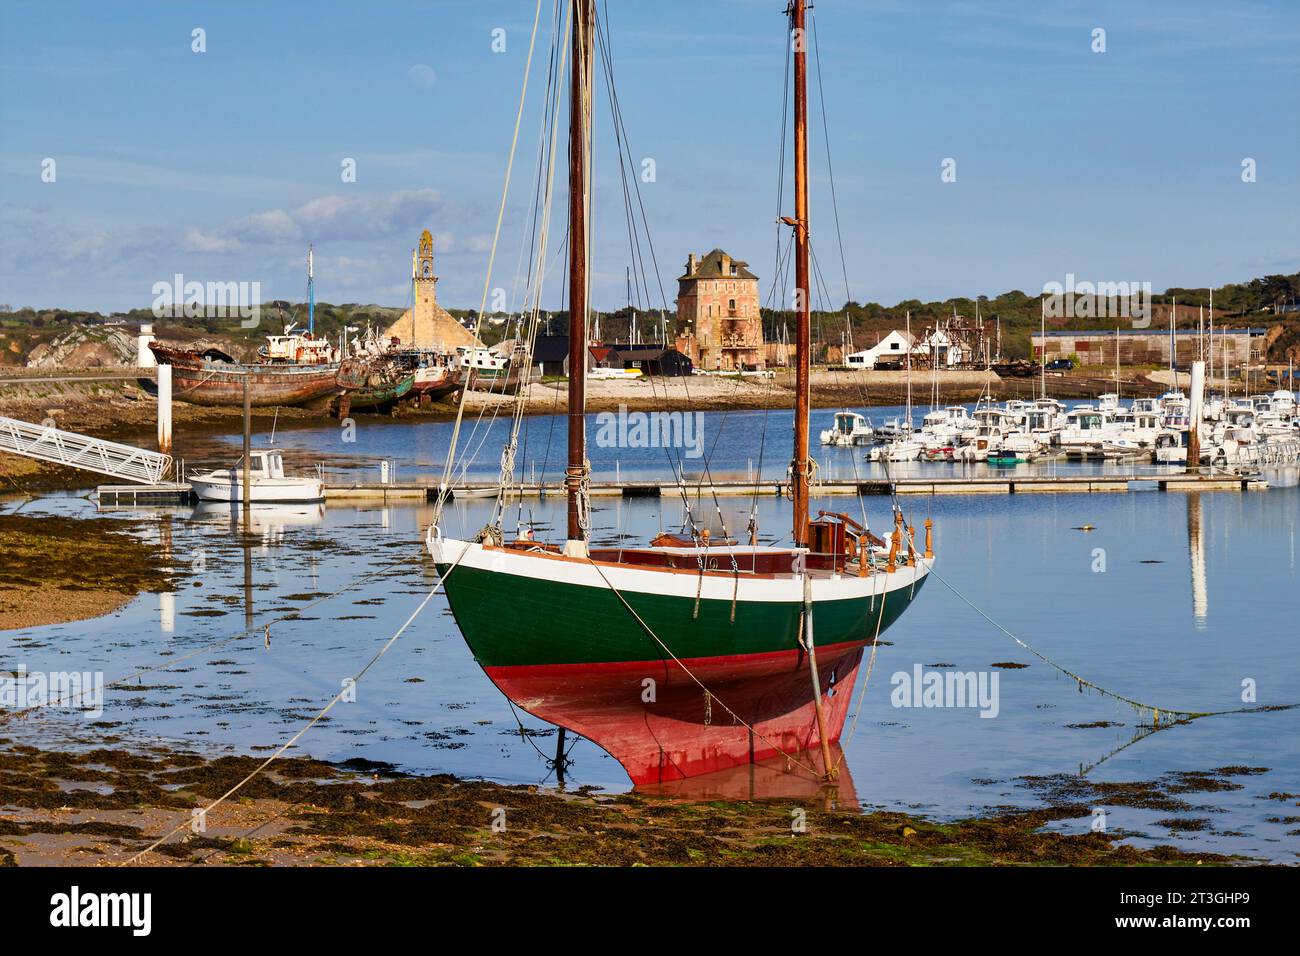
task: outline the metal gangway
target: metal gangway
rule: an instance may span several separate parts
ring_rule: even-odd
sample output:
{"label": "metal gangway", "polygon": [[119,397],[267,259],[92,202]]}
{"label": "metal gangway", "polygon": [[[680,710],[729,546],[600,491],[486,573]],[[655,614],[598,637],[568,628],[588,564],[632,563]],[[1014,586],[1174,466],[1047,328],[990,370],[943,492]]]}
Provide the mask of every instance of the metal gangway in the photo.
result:
{"label": "metal gangway", "polygon": [[126,481],[152,485],[158,484],[171,468],[174,459],[168,455],[55,428],[51,426],[38,425],[0,416],[0,451],[102,474]]}

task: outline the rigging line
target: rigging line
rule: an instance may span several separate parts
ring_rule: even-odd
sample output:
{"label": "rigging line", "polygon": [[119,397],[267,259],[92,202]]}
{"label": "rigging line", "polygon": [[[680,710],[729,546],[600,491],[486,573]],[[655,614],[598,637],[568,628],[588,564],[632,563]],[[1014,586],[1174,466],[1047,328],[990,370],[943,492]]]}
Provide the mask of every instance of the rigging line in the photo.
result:
{"label": "rigging line", "polygon": [[[558,82],[558,63],[559,53],[558,44],[552,42],[548,58],[547,85],[543,98],[538,133],[538,150],[535,162],[536,176],[532,192],[531,218],[527,238],[527,257],[528,271],[525,280],[525,296],[532,285],[535,248],[537,236],[539,208],[542,202],[546,165],[547,130],[551,114],[554,89]],[[560,10],[558,2],[551,18],[551,37],[558,35]],[[521,259],[525,243],[521,240]],[[517,266],[516,278],[519,270]]]}
{"label": "rigging line", "polygon": [[[660,296],[662,309],[666,311],[667,301],[654,243],[650,232],[638,176],[632,175],[632,182],[643,227]],[[616,119],[616,126],[622,130],[622,139],[626,153],[626,157],[630,167],[635,165],[631,155],[630,145],[622,115],[621,105],[613,79],[612,59],[606,66],[611,85],[611,101]],[[649,301],[649,292],[647,287],[647,304]]]}
{"label": "rigging line", "polygon": [[[640,238],[633,220],[632,197],[628,189],[628,169],[623,160],[623,143],[614,107],[614,77],[604,43],[604,32],[598,22],[595,33],[604,66],[604,81],[606,81],[606,94],[610,104],[611,125],[614,126],[614,134],[616,150],[619,155],[619,177],[623,193],[623,219],[628,231],[628,255],[635,265],[641,256],[640,245]],[[633,316],[628,315],[629,341],[634,341],[630,331]],[[637,281],[637,298],[641,299],[641,284]]]}
{"label": "rigging line", "polygon": [[[272,626],[295,618],[307,610],[342,594],[369,579],[386,573],[394,567],[408,563],[409,559],[404,557],[389,563],[356,578],[340,589],[309,602],[289,613],[260,624],[245,628],[214,643],[209,643],[159,664],[142,668],[126,676],[104,684],[103,689],[123,686],[149,673],[169,670],[181,663],[198,656],[215,651],[227,645],[257,632],[268,633]],[[0,726],[12,718],[21,717],[41,707],[58,707],[70,704],[89,691],[80,691],[71,697],[50,703],[17,710],[0,712]]]}
{"label": "rigging line", "polygon": [[[768,295],[766,300],[769,310],[773,312],[773,321],[777,320],[775,313],[784,311],[784,299],[782,295],[778,300],[778,289],[784,287],[784,279],[788,276],[790,260],[793,247],[793,235],[790,242],[782,244],[778,234],[778,257]],[[780,251],[784,244],[784,254]]]}
{"label": "rigging line", "polygon": [[[609,79],[609,91],[619,152],[619,164],[625,178],[624,183],[631,233],[635,239],[636,259],[640,269],[640,280],[637,295],[643,295],[648,310],[651,302],[648,275],[641,246],[641,233],[644,232],[646,246],[649,250],[660,296],[661,309],[666,311],[667,301],[657,261],[657,257],[639,188],[640,180],[635,174],[635,163],[631,153],[630,143],[622,117],[621,106],[613,79],[611,63],[606,66]],[[626,190],[627,172],[631,172],[630,181],[633,187],[631,191]],[[630,201],[634,195],[638,205],[634,209]],[[638,209],[641,215],[639,221],[637,217]]]}
{"label": "rigging line", "polygon": [[814,49],[814,59],[816,66],[818,94],[822,117],[824,140],[824,150],[826,157],[832,203],[832,207],[841,262],[845,289],[846,314],[847,316],[847,303],[851,300],[845,255],[840,222],[829,140],[829,129],[827,119],[825,99],[822,80],[822,72],[815,15],[810,10],[809,17]]}
{"label": "rigging line", "polygon": [[[784,198],[784,190],[787,138],[789,123],[792,42],[788,33],[785,45],[786,58],[782,102],[782,112],[780,128],[776,207],[775,217],[776,245],[776,261],[773,276],[773,291],[775,292],[777,275],[781,274],[781,240],[782,236],[781,221]],[[793,234],[789,245],[793,246]],[[784,307],[784,293],[781,302]]]}
{"label": "rigging line", "polygon": [[750,509],[750,526],[748,530],[756,537],[757,502],[761,481],[767,427],[772,395],[775,385],[775,376],[768,380],[768,389],[763,404],[758,460],[758,464],[753,476],[754,480]]}
{"label": "rigging line", "polygon": [[[881,601],[872,645],[854,713],[847,737],[841,747],[840,757],[836,764],[837,769],[843,759],[848,746],[852,741],[865,700],[866,691],[873,671],[883,622],[883,613],[888,597],[888,586],[881,593]],[[872,597],[875,598],[875,580],[882,572],[872,568],[873,586]],[[868,536],[867,553],[871,554],[872,545]]]}
{"label": "rigging line", "polygon": [[588,557],[588,561],[602,579],[640,626],[670,657],[695,684],[715,701],[739,724],[748,730],[794,766],[810,774],[817,779],[821,779],[821,775],[815,770],[785,751],[743,719],[705,685],[681,659],[677,657],[625,598],[621,592],[608,578],[598,563]]}
{"label": "rigging line", "polygon": [[[730,538],[730,533],[727,528],[726,520],[723,514],[709,466],[707,457],[704,463],[704,477],[707,481],[711,492],[715,511],[723,534],[724,543]],[[736,559],[734,546],[728,545],[727,549],[733,573],[738,574],[739,570]],[[751,558],[751,564],[755,563],[756,559]]]}
{"label": "rigging line", "polygon": [[[509,188],[518,141],[540,17],[542,0],[537,0],[530,42],[526,60],[520,97],[512,135],[512,140],[487,268],[479,312],[475,324],[475,338],[481,340],[480,334],[490,288],[491,277],[509,192]],[[442,485],[435,505],[433,519],[435,524],[440,520],[442,508],[446,500],[468,391],[468,386],[462,390],[449,447]]]}
{"label": "rigging line", "polygon": [[[1023,649],[1034,655],[1054,669],[1076,681],[1080,691],[1087,687],[1105,696],[1141,710],[1150,711],[1157,724],[1161,712],[1188,720],[1197,719],[1201,717],[1291,709],[1300,707],[1300,703],[1237,708],[1214,711],[1192,711],[1168,708],[1160,708],[1128,697],[1107,689],[1079,675],[1060,664],[1018,637],[984,611],[953,584],[935,570],[932,564],[930,572],[957,597],[987,622]],[[909,526],[904,522],[903,533],[909,544],[909,550],[915,550],[915,542]],[[902,509],[898,502],[895,483],[890,479],[891,493],[896,508]]]}
{"label": "rigging line", "polygon": [[[295,744],[300,739],[334,707],[388,651],[405,632],[427,605],[442,585],[441,579],[430,591],[402,625],[349,682],[345,683],[329,702],[305,725],[292,737],[244,777],[201,811],[202,817],[240,790],[263,770]],[[114,865],[130,865],[154,850],[171,837],[190,826],[190,820],[186,819],[145,848],[125,861]]]}
{"label": "rigging line", "polygon": [[[640,303],[643,290],[647,306],[649,302],[649,291],[644,262],[632,199],[628,184],[628,175],[633,166],[630,148],[617,106],[617,93],[613,73],[612,40],[608,36],[608,10],[606,5],[605,18],[596,24],[596,38],[605,76],[613,129],[615,134],[619,170],[624,202],[624,215],[628,232],[629,254],[634,264],[633,274],[636,281],[636,298]],[[649,233],[647,224],[646,230],[648,242]]]}
{"label": "rigging line", "polygon": [[[547,157],[545,191],[538,240],[538,270],[535,278],[536,284],[526,337],[527,342],[524,368],[516,388],[510,438],[503,455],[500,477],[501,493],[493,507],[493,522],[498,520],[497,509],[500,508],[500,522],[504,522],[505,512],[509,504],[504,482],[513,477],[514,449],[517,445],[528,397],[533,352],[541,314],[540,304],[544,287],[546,272],[543,266],[549,245],[554,192],[554,181],[559,109],[559,84],[556,84],[557,97],[552,122],[550,149]],[[522,510],[522,493],[518,504]],[[505,465],[510,465],[509,474]]]}
{"label": "rigging line", "polygon": [[981,609],[954,585],[932,569],[930,573],[935,575],[951,592],[987,622],[1022,648],[1040,659],[1054,669],[1076,681],[1081,691],[1085,686],[1105,696],[1142,710],[1151,712],[1157,724],[1161,713],[1190,720],[1203,717],[1242,713],[1263,712],[1294,708],[1300,704],[1292,704],[1235,708],[1215,711],[1195,711],[1156,707],[1109,690],[1075,673],[1047,656],[1015,635]]}
{"label": "rigging line", "polygon": [[[456,570],[470,550],[465,547],[411,615],[380,649],[339,692],[328,704],[287,742],[240,781],[201,811],[205,814],[239,790],[288,749],[313,726],[322,719],[350,688],[355,686],[361,679],[387,652],[408,628],[440,589],[445,590],[445,582]],[[117,866],[130,864],[156,848],[189,824],[184,822],[161,837],[151,845],[125,861],[113,864]]]}
{"label": "rigging line", "polygon": [[[548,156],[547,175],[541,227],[539,232],[538,269],[534,278],[536,290],[532,297],[533,308],[532,319],[536,320],[540,313],[540,305],[546,272],[542,266],[549,244],[551,217],[553,207],[556,146],[558,139],[559,99],[562,94],[562,84],[556,83],[553,88],[555,95],[555,105],[550,114],[552,118],[550,148]],[[467,478],[469,469],[486,443],[504,402],[493,402],[492,415],[479,443],[464,461],[458,483],[463,483]],[[526,402],[527,392],[526,374],[530,364],[525,361],[525,377],[517,381],[516,404],[522,396]],[[468,442],[473,442],[487,408],[481,408]],[[561,47],[560,68],[561,73],[567,60],[567,44]],[[511,435],[512,440],[517,437],[519,415],[516,415]],[[530,335],[535,336],[535,321],[530,322]],[[507,382],[502,380],[502,397]],[[496,509],[500,503],[494,505],[494,521]]]}

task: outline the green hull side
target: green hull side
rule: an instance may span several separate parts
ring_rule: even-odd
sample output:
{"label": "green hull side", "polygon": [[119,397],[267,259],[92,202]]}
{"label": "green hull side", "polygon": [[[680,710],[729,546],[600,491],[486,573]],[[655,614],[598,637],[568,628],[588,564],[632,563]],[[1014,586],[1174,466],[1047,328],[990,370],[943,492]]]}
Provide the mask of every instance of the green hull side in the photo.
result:
{"label": "green hull side", "polygon": [[[445,589],[456,620],[478,663],[487,668],[563,664],[613,663],[665,659],[670,656],[643,629],[612,590],[484,571],[461,565],[446,580]],[[626,600],[678,659],[728,657],[796,650],[801,603],[736,602],[733,621],[731,600],[700,600],[689,598],[623,592]],[[814,635],[818,647],[868,639],[894,622],[924,583],[924,578],[914,587],[890,592],[883,601],[879,596],[817,603],[814,609]],[[449,565],[439,564],[438,572],[445,575]]]}
{"label": "green hull side", "polygon": [[350,396],[351,408],[368,408],[383,405],[398,400],[407,394],[412,389],[414,382],[414,373],[395,385],[376,388],[362,388],[346,393]]}

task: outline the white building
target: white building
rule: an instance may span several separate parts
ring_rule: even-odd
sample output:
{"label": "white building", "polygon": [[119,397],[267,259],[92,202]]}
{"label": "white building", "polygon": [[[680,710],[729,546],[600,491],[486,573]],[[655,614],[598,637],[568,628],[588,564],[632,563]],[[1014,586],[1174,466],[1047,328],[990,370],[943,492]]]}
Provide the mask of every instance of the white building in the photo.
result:
{"label": "white building", "polygon": [[919,348],[914,337],[895,329],[882,338],[871,348],[848,354],[845,358],[845,364],[851,368],[874,369],[878,362],[898,362],[906,366],[908,352],[925,354],[925,350]]}
{"label": "white building", "polygon": [[927,363],[940,368],[972,363],[976,361],[976,357],[968,344],[945,329],[937,328],[928,330],[915,349],[915,353],[926,356]]}

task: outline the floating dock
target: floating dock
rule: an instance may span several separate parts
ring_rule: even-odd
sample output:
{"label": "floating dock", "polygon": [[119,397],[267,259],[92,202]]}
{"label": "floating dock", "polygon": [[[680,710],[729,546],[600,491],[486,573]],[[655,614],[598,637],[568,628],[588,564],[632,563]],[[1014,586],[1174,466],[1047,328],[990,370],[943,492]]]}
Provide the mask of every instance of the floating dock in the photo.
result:
{"label": "floating dock", "polygon": [[415,482],[371,483],[358,482],[351,484],[339,484],[325,483],[324,492],[327,501],[354,499],[379,500],[405,500],[426,501],[435,498],[438,486]]}
{"label": "floating dock", "polygon": [[100,507],[139,507],[183,505],[193,503],[196,499],[188,482],[174,483],[115,485],[98,486],[97,491]]}
{"label": "floating dock", "polygon": [[[899,495],[1041,494],[1117,493],[1158,490],[1166,492],[1259,491],[1268,489],[1268,482],[1256,476],[1145,475],[1033,476],[996,476],[935,478],[909,477],[894,480],[822,481],[814,486],[813,495],[851,495],[880,496],[890,494],[891,484]],[[325,485],[326,500],[434,500],[438,486],[410,483],[356,483],[345,485]],[[627,481],[621,483],[593,481],[588,488],[592,498],[648,498],[679,497],[682,489],[675,482]],[[768,480],[759,482],[721,481],[711,486],[688,482],[686,491],[690,496],[705,495],[730,498],[759,496],[787,496],[788,483]],[[452,500],[494,498],[497,488],[496,483],[471,483],[453,489]],[[526,483],[516,488],[523,497],[564,497],[564,484],[558,483]]]}
{"label": "floating dock", "polygon": [[[934,478],[910,477],[896,479],[892,484],[898,495],[1048,494],[1113,493],[1148,491],[1176,492],[1257,491],[1268,490],[1268,482],[1256,476],[1202,476],[1182,475],[995,476]],[[325,484],[326,502],[426,502],[436,499],[437,485],[418,482],[384,483]],[[175,506],[193,503],[195,498],[188,483],[101,485],[97,490],[101,507]],[[686,484],[686,491],[691,497],[715,495],[720,498],[785,497],[789,491],[786,481],[722,482],[712,485]],[[682,488],[673,482],[631,481],[619,483],[593,481],[588,489],[592,498],[678,498]],[[814,486],[813,495],[889,496],[892,483],[882,479],[851,481],[823,481]],[[454,489],[451,498],[456,500],[496,498],[496,483],[471,483]],[[563,497],[566,491],[562,483],[527,483],[518,487],[518,493],[529,498]]]}

